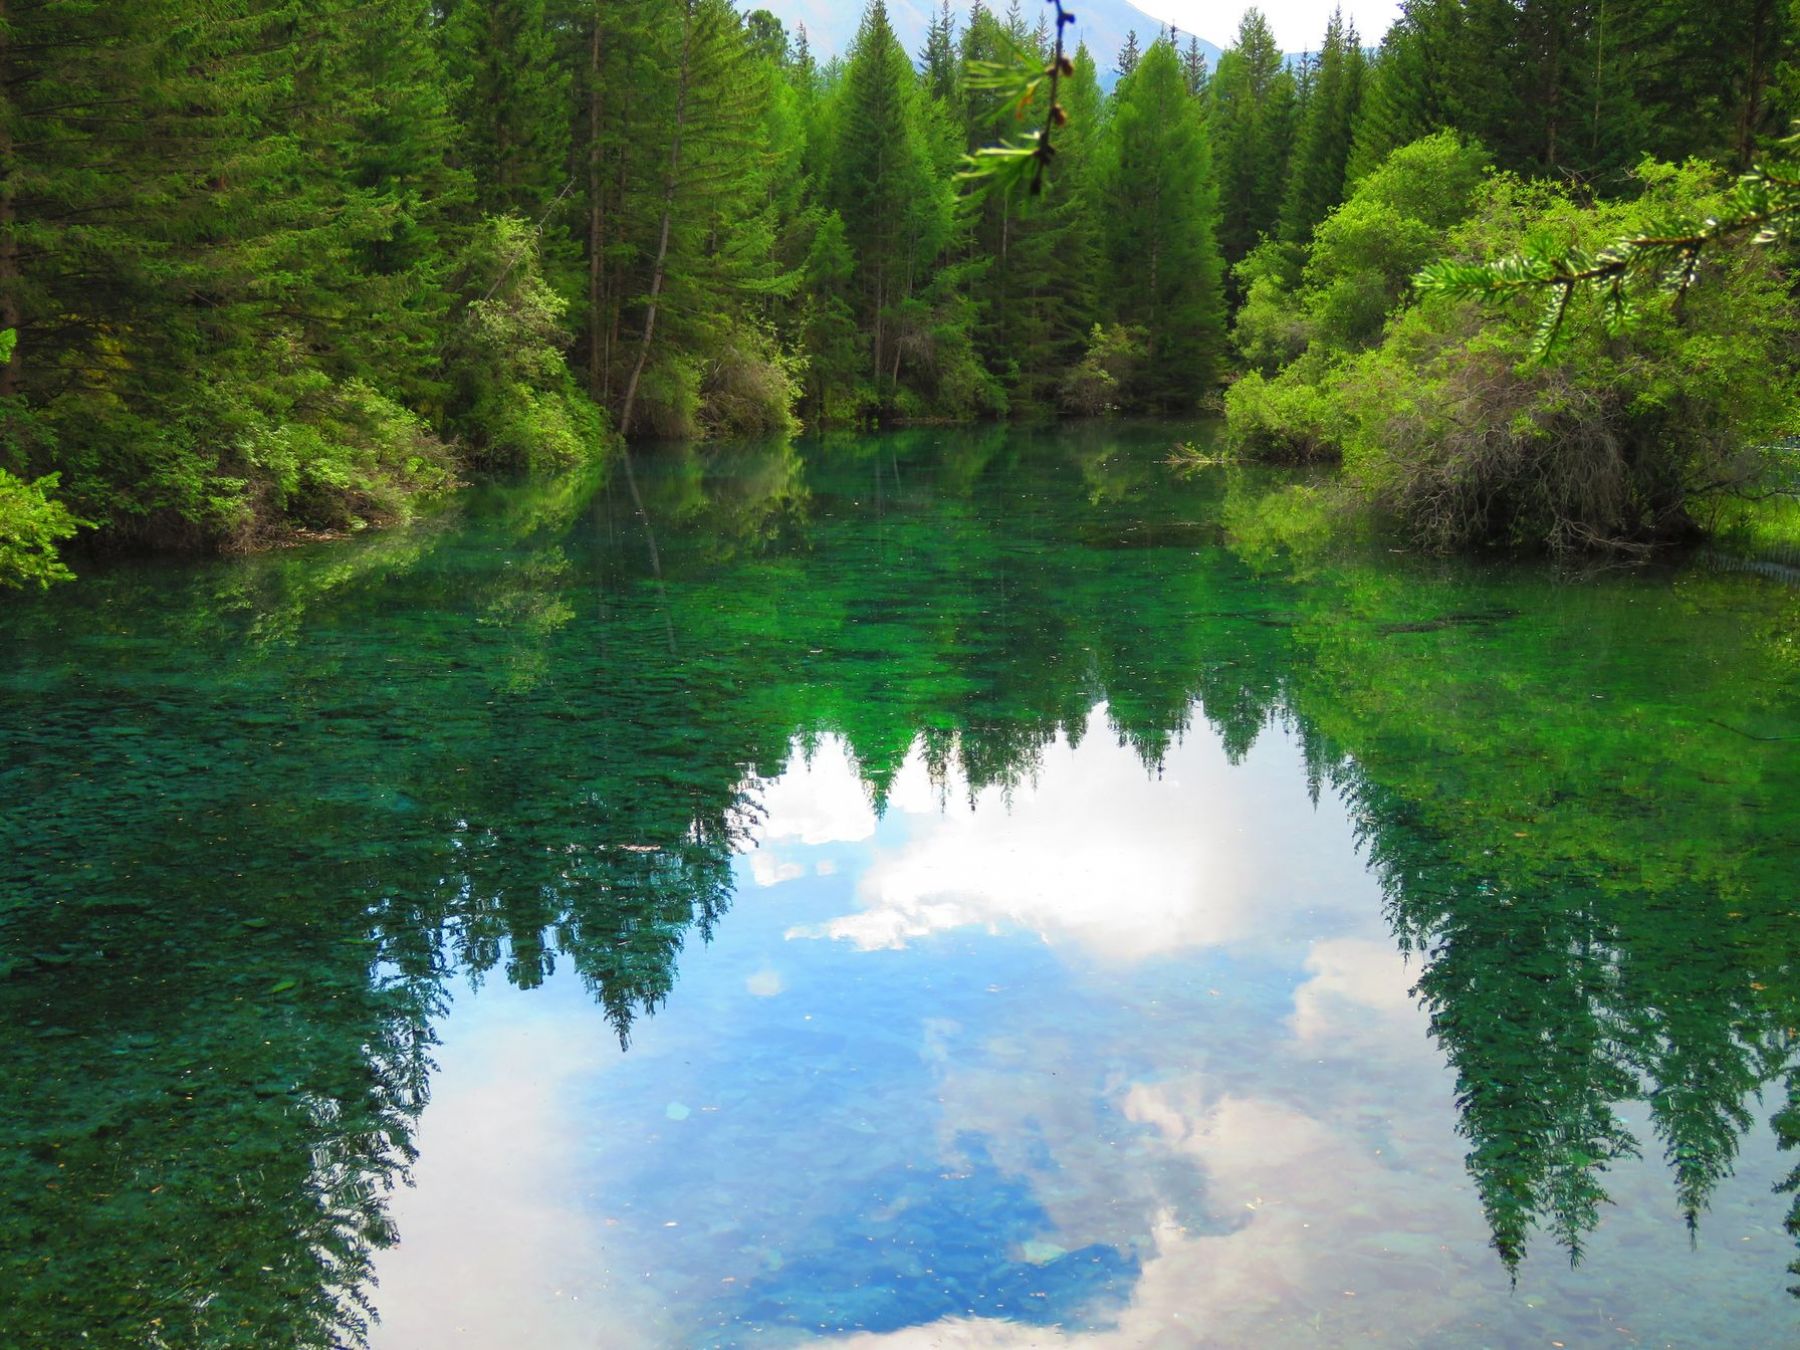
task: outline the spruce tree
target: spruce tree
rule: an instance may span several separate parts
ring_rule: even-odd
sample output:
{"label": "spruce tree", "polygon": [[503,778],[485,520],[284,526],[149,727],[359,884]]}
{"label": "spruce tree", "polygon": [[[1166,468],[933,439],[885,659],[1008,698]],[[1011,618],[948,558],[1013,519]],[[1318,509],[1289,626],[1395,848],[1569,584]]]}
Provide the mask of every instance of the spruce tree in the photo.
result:
{"label": "spruce tree", "polygon": [[856,264],[859,324],[869,336],[869,373],[874,381],[891,383],[902,358],[898,332],[901,307],[929,280],[925,272],[936,255],[928,236],[939,229],[944,198],[930,159],[911,67],[894,34],[883,0],[870,0],[846,66],[840,95],[829,202],[841,217]]}
{"label": "spruce tree", "polygon": [[460,161],[475,180],[479,207],[488,213],[513,213],[535,222],[553,204],[571,178],[572,74],[551,21],[550,0],[452,0],[441,31],[448,73],[457,94],[457,111],[462,128]]}
{"label": "spruce tree", "polygon": [[1207,57],[1201,48],[1197,37],[1191,36],[1184,56],[1184,74],[1190,94],[1198,98],[1204,96],[1209,82]]}
{"label": "spruce tree", "polygon": [[808,358],[805,385],[807,415],[832,420],[840,403],[853,388],[862,364],[853,300],[855,261],[848,243],[842,218],[834,211],[817,216],[803,267],[801,338]]}
{"label": "spruce tree", "polygon": [[1354,26],[1345,22],[1341,9],[1334,10],[1328,24],[1294,148],[1280,223],[1280,237],[1290,243],[1305,244],[1320,220],[1343,199],[1346,169],[1355,118],[1361,102],[1365,62]]}
{"label": "spruce tree", "polygon": [[942,0],[941,8],[928,23],[925,44],[918,57],[918,63],[927,88],[932,97],[951,105],[956,104],[960,98],[961,72],[955,27],[956,23],[948,0]]}
{"label": "spruce tree", "polygon": [[1253,7],[1244,14],[1234,46],[1224,52],[1209,87],[1208,125],[1214,150],[1220,193],[1220,246],[1228,266],[1238,263],[1264,234],[1274,231],[1280,214],[1293,138],[1295,86],[1265,18]]}
{"label": "spruce tree", "polygon": [[1121,80],[1129,78],[1135,71],[1141,60],[1141,55],[1138,39],[1134,29],[1128,31],[1125,43],[1118,55],[1115,67],[1115,74]]}
{"label": "spruce tree", "polygon": [[[755,320],[760,296],[795,283],[783,275],[773,253],[780,220],[770,189],[773,152],[764,139],[774,71],[760,61],[729,0],[679,0],[666,30],[665,72],[675,105],[656,157],[657,186],[642,255],[647,272],[619,402],[618,428],[630,435],[648,406],[659,433],[691,433],[711,424],[743,430],[781,424],[786,414],[785,379]],[[780,407],[751,395],[758,387]]]}
{"label": "spruce tree", "polygon": [[1147,355],[1133,395],[1144,405],[1169,410],[1192,409],[1215,382],[1225,347],[1225,311],[1222,287],[1223,268],[1214,235],[1218,224],[1218,188],[1213,178],[1211,152],[1201,114],[1188,92],[1182,63],[1169,43],[1158,42],[1146,51],[1131,79],[1121,87],[1107,124],[1103,198],[1107,204],[1108,306],[1114,321],[1143,330]]}

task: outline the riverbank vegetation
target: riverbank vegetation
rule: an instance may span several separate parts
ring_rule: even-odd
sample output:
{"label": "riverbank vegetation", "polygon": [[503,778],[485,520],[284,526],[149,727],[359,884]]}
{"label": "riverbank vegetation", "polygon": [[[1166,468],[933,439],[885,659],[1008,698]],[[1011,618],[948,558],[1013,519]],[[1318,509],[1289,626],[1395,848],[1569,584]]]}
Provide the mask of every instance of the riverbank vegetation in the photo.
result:
{"label": "riverbank vegetation", "polygon": [[849,53],[823,60],[772,14],[717,0],[268,0],[155,0],[104,8],[56,0],[0,10],[0,323],[19,343],[0,371],[0,582],[62,578],[55,550],[78,529],[99,546],[232,551],[407,517],[421,498],[480,471],[541,469],[595,455],[618,438],[728,435],[852,423],[1195,410],[1230,383],[1228,440],[1244,456],[1345,459],[1349,482],[1424,544],[1645,545],[1693,528],[1697,499],[1754,482],[1757,447],[1797,429],[1791,245],[1714,257],[1681,305],[1650,306],[1628,334],[1579,327],[1553,362],[1531,359],[1531,318],[1446,297],[1416,306],[1412,275],[1441,254],[1481,262],[1550,237],[1584,247],[1712,204],[1725,179],[1766,151],[1800,101],[1796,0],[1754,0],[1722,14],[1693,0],[1641,0],[1613,14],[1541,13],[1492,0],[1411,0],[1376,54],[1338,17],[1314,55],[1287,57],[1253,10],[1214,70],[1173,32],[1114,55],[1076,51],[1058,85],[1056,155],[1042,195],[974,190],[967,155],[1038,126],[1048,110],[997,101],[983,71],[1050,61],[1051,10],[941,9],[914,55],[873,0]]}

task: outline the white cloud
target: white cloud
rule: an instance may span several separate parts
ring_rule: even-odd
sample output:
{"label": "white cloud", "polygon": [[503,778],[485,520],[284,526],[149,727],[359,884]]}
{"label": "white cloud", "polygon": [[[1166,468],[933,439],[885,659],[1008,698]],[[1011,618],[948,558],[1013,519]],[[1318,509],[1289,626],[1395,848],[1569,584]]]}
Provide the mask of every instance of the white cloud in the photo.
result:
{"label": "white cloud", "polygon": [[1288,1023],[1297,1041],[1304,1047],[1329,1047],[1342,1051],[1365,1045],[1373,1039],[1388,1045],[1408,1024],[1417,1025],[1421,1036],[1425,1020],[1410,992],[1415,975],[1391,940],[1339,938],[1315,942],[1305,963],[1310,978],[1296,990],[1294,1011]]}
{"label": "white cloud", "polygon": [[764,968],[746,979],[746,989],[753,996],[763,998],[775,997],[784,992],[785,984],[779,972],[769,968]]}
{"label": "white cloud", "polygon": [[[1127,1302],[1093,1327],[1032,1327],[962,1316],[888,1334],[848,1336],[830,1344],[864,1350],[1025,1350],[1026,1346],[1118,1350],[1148,1345],[1298,1347],[1382,1340],[1400,1325],[1416,1337],[1466,1322],[1475,1303],[1487,1314],[1513,1310],[1501,1282],[1452,1279],[1460,1261],[1488,1259],[1479,1207],[1464,1187],[1443,1183],[1461,1172],[1448,1097],[1403,1119],[1378,1120],[1399,1076],[1442,1073],[1421,1029],[1408,1040],[1417,1050],[1394,1059],[1390,1017],[1413,1015],[1391,947],[1358,939],[1328,939],[1314,944],[1285,1039],[1258,1065],[1223,1056],[1217,1064],[1163,1080],[1114,1081],[1104,1095],[1111,1126],[1080,1109],[1085,1057],[1077,1044],[987,1042],[981,1065],[959,1067],[945,1058],[940,1096],[946,1115],[939,1132],[948,1159],[966,1131],[983,1137],[1001,1169],[1027,1178],[1051,1221],[1033,1245],[1073,1251],[1097,1242],[1137,1253],[1142,1265]],[[1354,1004],[1390,1028],[1384,1064],[1341,1067],[1365,1038],[1348,1012]],[[1329,1054],[1339,1066],[1316,1105],[1302,1066]]]}
{"label": "white cloud", "polygon": [[890,809],[907,818],[909,840],[895,850],[878,850],[857,887],[858,912],[790,931],[790,936],[847,941],[867,950],[899,948],[925,936],[958,928],[1029,929],[1048,941],[1115,964],[1202,947],[1291,945],[1311,940],[1321,912],[1376,911],[1379,891],[1356,858],[1350,825],[1334,801],[1313,809],[1293,768],[1291,743],[1275,735],[1234,768],[1209,730],[1196,730],[1171,753],[1160,782],[1108,732],[1103,707],[1096,709],[1078,749],[1061,739],[1046,750],[1036,780],[1006,793],[986,791],[970,806],[966,784],[933,784],[918,753],[908,761],[890,795]]}
{"label": "white cloud", "polygon": [[767,888],[789,881],[798,879],[806,875],[806,869],[798,863],[783,861],[771,852],[759,849],[750,855],[749,865],[754,882],[760,887]]}
{"label": "white cloud", "polygon": [[796,746],[787,769],[779,778],[751,783],[749,792],[762,806],[762,818],[751,825],[750,834],[760,842],[787,840],[810,846],[867,840],[876,832],[877,818],[847,744],[839,737],[825,737],[807,760]]}
{"label": "white cloud", "polygon": [[[371,1331],[375,1350],[423,1346],[635,1344],[643,1312],[606,1299],[607,1228],[564,1183],[576,1138],[567,1119],[577,1090],[618,1061],[615,1052],[571,1022],[548,1017],[533,996],[497,988],[483,993],[483,1016],[470,1031],[449,1036],[438,1055],[444,1070],[434,1075],[432,1108],[420,1124],[415,1184],[394,1193],[390,1210],[403,1241],[378,1256],[380,1321]],[[535,1167],[520,1169],[520,1157],[534,1159]]]}
{"label": "white cloud", "polygon": [[[1354,21],[1364,46],[1375,47],[1400,13],[1399,0],[1259,0],[1254,6],[1262,11],[1283,50],[1293,52],[1317,50],[1331,12],[1341,3],[1346,19]],[[1195,33],[1223,48],[1231,46],[1243,15],[1253,5],[1242,0],[1134,0],[1138,7],[1158,20],[1175,23],[1184,33]]]}
{"label": "white cloud", "polygon": [[[1085,1350],[1117,1350],[1148,1345],[1301,1347],[1383,1338],[1402,1325],[1416,1336],[1460,1319],[1467,1311],[1443,1280],[1443,1247],[1483,1252],[1479,1209],[1452,1187],[1408,1185],[1358,1133],[1284,1102],[1258,1097],[1211,1094],[1196,1076],[1168,1083],[1128,1085],[1116,1101],[1121,1116],[1150,1132],[1152,1153],[1186,1164],[1201,1176],[1204,1211],[1184,1215],[1169,1201],[1154,1209],[1136,1243],[1143,1265],[1128,1301],[1102,1328],[1024,1327],[978,1318],[953,1318],[885,1335],[852,1336],[832,1343],[859,1350],[923,1350],[927,1347],[1081,1347]],[[1086,1227],[1050,1233],[1042,1240],[1070,1249],[1118,1236]],[[1452,1141],[1446,1122],[1431,1120],[1431,1134]],[[1441,1148],[1435,1166],[1454,1167],[1454,1152]]]}

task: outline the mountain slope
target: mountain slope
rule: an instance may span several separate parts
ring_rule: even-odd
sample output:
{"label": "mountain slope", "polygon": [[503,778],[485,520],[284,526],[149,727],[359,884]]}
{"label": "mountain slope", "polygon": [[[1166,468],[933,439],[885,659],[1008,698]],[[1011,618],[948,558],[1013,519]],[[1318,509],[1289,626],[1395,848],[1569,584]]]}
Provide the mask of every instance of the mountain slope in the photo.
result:
{"label": "mountain slope", "polygon": [[[1077,17],[1069,40],[1071,47],[1085,40],[1105,83],[1110,84],[1114,64],[1128,32],[1136,31],[1140,47],[1147,46],[1163,26],[1160,21],[1124,0],[1076,0],[1071,6]],[[804,23],[814,54],[821,60],[846,53],[854,39],[863,12],[860,4],[838,0],[741,0],[743,9],[765,8],[781,19],[791,33]],[[938,6],[931,0],[886,0],[890,21],[905,48],[916,56],[924,44],[928,22]],[[1028,23],[1035,23],[1038,10],[1052,18],[1051,7],[1036,0],[1021,0]],[[1210,65],[1216,65],[1220,48],[1203,38],[1199,41]],[[959,32],[967,13],[967,3],[954,3]],[[1004,2],[990,6],[1004,15]],[[1187,37],[1184,33],[1181,44],[1185,51]]]}

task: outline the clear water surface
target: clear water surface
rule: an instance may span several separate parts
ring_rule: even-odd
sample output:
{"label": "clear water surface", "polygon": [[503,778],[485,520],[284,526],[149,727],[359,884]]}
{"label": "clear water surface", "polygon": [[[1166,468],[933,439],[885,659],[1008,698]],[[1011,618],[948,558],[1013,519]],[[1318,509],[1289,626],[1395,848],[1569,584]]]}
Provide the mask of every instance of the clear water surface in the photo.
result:
{"label": "clear water surface", "polygon": [[1161,462],[1179,428],[935,431],[640,455],[635,476],[473,492],[419,528],[220,565],[122,565],[0,609],[0,1342],[8,1345],[743,1346],[1776,1346],[1800,1342],[1793,1201],[1800,1136],[1800,593],[1786,577],[1710,565],[1568,577],[1537,566],[1449,563],[1314,537],[1307,491],[1223,468],[1182,474]]}

